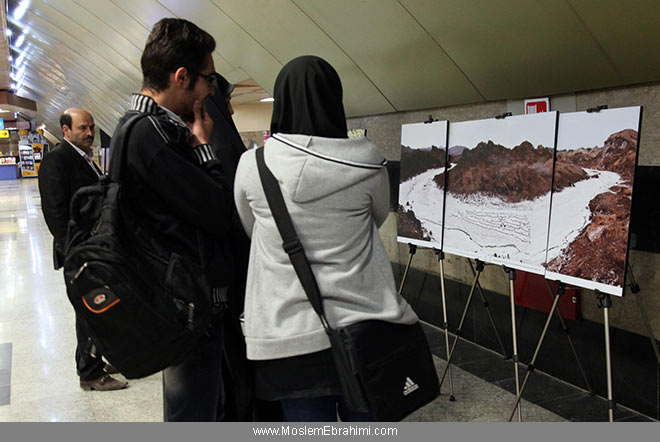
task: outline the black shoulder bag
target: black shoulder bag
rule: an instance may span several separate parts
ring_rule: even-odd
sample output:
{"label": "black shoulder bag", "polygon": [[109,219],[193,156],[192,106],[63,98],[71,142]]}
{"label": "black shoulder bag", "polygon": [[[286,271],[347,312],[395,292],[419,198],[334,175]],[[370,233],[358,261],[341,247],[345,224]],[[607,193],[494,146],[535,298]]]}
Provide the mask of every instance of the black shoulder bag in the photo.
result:
{"label": "black shoulder bag", "polygon": [[287,210],[278,182],[267,167],[264,160],[264,148],[259,148],[256,152],[258,170],[268,203],[283,241],[283,249],[288,255],[304,290],[313,308],[318,315],[329,338],[344,398],[349,408],[356,411],[369,412],[374,421],[398,421],[437,398],[440,393],[439,381],[427,340],[419,322],[411,325],[398,324],[377,320],[368,320],[340,328],[332,328],[325,315],[322,300],[316,280]]}

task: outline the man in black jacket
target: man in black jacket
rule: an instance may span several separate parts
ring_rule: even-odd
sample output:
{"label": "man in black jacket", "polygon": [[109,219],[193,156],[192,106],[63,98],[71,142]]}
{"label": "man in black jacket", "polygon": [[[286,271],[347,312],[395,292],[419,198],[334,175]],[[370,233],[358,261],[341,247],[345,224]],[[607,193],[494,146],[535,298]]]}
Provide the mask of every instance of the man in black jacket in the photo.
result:
{"label": "man in black jacket", "polygon": [[[79,189],[96,183],[101,173],[92,160],[92,147],[95,125],[91,114],[82,109],[68,109],[59,117],[64,137],[63,141],[44,157],[39,172],[39,185],[43,215],[54,240],[53,252],[55,269],[62,267],[64,260],[64,248],[66,241],[69,216],[69,203],[74,193]],[[105,391],[125,388],[128,383],[112,378],[107,371],[113,371],[111,367],[107,368],[100,355],[96,354],[94,347],[78,318],[76,318],[76,333],[77,337],[76,360],[77,371],[80,378],[80,386],[85,390],[96,390]]]}
{"label": "man in black jacket", "polygon": [[141,92],[133,95],[131,108],[119,122],[119,128],[132,116],[140,113],[148,115],[136,123],[128,138],[125,179],[121,187],[126,203],[131,206],[140,226],[155,238],[165,258],[177,254],[198,263],[203,269],[215,303],[220,307],[205,336],[200,339],[190,354],[180,363],[163,371],[164,421],[213,421],[222,416],[224,396],[221,373],[223,342],[222,312],[233,273],[233,262],[227,238],[231,223],[233,207],[232,196],[224,181],[222,168],[209,141],[214,122],[206,115],[203,105],[206,98],[213,94],[215,70],[211,54],[215,48],[215,41],[210,35],[192,23],[181,19],[162,19],[152,29],[141,58],[143,85]]}

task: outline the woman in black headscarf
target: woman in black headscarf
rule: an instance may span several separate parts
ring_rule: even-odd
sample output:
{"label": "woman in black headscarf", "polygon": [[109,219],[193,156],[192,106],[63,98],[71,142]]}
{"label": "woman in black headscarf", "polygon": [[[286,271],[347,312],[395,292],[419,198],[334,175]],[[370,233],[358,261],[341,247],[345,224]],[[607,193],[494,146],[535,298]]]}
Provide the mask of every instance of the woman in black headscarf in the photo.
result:
{"label": "woman in black headscarf", "polygon": [[[340,79],[333,67],[319,57],[306,56],[297,58],[286,64],[276,79],[274,90],[274,107],[271,125],[272,137],[267,140],[264,149],[265,162],[279,183],[287,207],[320,289],[326,315],[332,327],[341,327],[361,321],[373,319],[409,325],[417,321],[416,315],[396,290],[389,260],[379,237],[378,228],[387,217],[389,205],[389,187],[385,161],[374,145],[366,138],[348,139]],[[295,421],[336,421],[338,412],[343,421],[370,420],[369,414],[347,409],[342,396],[328,338],[320,321],[310,304],[287,255],[282,248],[282,240],[272,217],[257,171],[255,151],[248,151],[241,159],[236,173],[235,194],[237,209],[246,232],[252,237],[245,304],[245,333],[248,358],[256,361],[257,395],[262,398],[281,401],[287,419]]]}

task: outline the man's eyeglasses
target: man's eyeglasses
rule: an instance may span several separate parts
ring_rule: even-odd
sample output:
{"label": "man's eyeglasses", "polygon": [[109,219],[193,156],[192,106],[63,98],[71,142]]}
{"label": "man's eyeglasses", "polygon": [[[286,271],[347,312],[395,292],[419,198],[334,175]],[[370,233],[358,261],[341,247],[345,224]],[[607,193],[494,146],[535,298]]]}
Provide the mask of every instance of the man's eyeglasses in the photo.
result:
{"label": "man's eyeglasses", "polygon": [[217,80],[216,73],[214,72],[208,75],[202,74],[201,72],[197,72],[199,76],[205,79],[209,87],[215,90],[215,89],[217,85]]}

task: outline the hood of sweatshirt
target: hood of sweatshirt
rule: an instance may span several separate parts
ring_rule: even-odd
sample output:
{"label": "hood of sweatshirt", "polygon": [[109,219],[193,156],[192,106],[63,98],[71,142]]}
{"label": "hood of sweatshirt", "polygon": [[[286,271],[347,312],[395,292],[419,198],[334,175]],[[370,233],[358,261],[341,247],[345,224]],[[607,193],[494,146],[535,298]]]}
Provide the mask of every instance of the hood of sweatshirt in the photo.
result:
{"label": "hood of sweatshirt", "polygon": [[365,137],[350,139],[325,138],[305,135],[275,134],[266,141],[264,155],[266,164],[280,184],[282,190],[292,201],[301,203],[313,201],[330,195],[362,181],[378,173],[387,163],[374,144]]}

